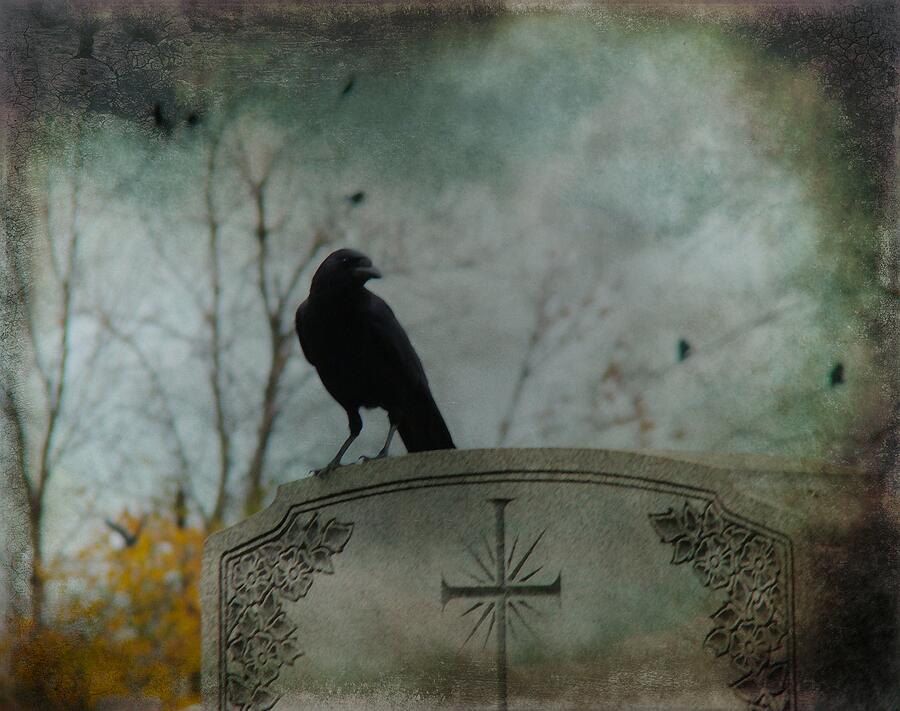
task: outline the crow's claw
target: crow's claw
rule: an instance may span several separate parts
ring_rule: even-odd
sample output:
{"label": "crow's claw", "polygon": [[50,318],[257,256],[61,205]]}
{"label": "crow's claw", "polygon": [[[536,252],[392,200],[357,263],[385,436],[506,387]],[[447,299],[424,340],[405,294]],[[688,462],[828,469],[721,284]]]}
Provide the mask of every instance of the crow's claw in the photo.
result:
{"label": "crow's claw", "polygon": [[323,477],[335,469],[339,468],[341,465],[333,462],[319,469],[314,469],[310,470],[310,475],[319,478]]}

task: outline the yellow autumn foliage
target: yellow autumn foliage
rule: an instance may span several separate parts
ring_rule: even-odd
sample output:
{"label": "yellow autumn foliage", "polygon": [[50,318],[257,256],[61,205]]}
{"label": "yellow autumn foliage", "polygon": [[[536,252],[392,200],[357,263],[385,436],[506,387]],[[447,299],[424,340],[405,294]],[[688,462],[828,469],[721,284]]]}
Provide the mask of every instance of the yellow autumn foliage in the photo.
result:
{"label": "yellow autumn foliage", "polygon": [[126,512],[118,519],[127,531],[141,530],[133,546],[104,536],[72,558],[54,563],[45,570],[48,584],[57,583],[62,597],[50,622],[37,629],[30,621],[16,621],[0,645],[0,658],[7,659],[7,690],[0,700],[21,710],[90,711],[103,697],[158,697],[166,711],[173,711],[199,701],[200,671],[200,629],[199,578],[204,531],[191,527],[180,527],[167,516],[153,515],[141,520]]}

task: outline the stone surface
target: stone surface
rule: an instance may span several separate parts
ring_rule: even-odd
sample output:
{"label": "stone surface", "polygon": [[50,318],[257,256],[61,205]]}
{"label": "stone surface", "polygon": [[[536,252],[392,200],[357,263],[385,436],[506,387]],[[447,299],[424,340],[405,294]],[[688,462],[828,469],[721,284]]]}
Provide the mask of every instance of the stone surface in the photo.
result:
{"label": "stone surface", "polygon": [[834,652],[827,641],[836,606],[867,605],[864,599],[835,599],[842,586],[828,573],[860,553],[853,548],[878,496],[867,475],[820,464],[793,464],[764,458],[672,454],[665,456],[590,450],[479,450],[420,454],[345,467],[322,479],[305,479],[282,487],[270,508],[208,539],[204,556],[203,603],[204,696],[206,708],[251,711],[274,709],[599,709],[603,708],[766,709],[820,709],[835,701]]}

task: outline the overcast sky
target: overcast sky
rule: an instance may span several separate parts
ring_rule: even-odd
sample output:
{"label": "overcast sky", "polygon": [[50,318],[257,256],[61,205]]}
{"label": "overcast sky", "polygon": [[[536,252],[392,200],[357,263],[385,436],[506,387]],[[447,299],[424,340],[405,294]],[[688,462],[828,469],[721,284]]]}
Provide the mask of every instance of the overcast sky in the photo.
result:
{"label": "overcast sky", "polygon": [[[71,150],[49,155],[58,188],[51,195],[51,234],[63,235],[73,170],[80,174],[81,307],[73,338],[72,375],[103,394],[94,437],[63,465],[51,491],[48,542],[55,549],[84,527],[127,506],[139,511],[154,494],[170,491],[164,441],[139,413],[157,408],[139,365],[123,348],[109,348],[89,379],[85,369],[96,338],[98,304],[127,324],[165,378],[182,436],[196,459],[195,495],[207,503],[212,498],[215,441],[203,350],[139,324],[144,316],[202,337],[204,325],[189,292],[205,288],[203,173],[212,132],[223,126],[225,146],[214,199],[221,213],[232,419],[238,453],[251,447],[267,345],[264,318],[252,294],[253,205],[234,168],[234,145],[245,146],[250,164],[277,155],[268,204],[282,224],[271,238],[285,277],[317,228],[370,253],[386,277],[370,287],[388,300],[421,355],[435,394],[458,447],[496,447],[504,417],[510,426],[503,445],[708,450],[847,460],[884,379],[874,368],[867,324],[873,312],[874,274],[856,270],[848,243],[874,244],[872,219],[860,211],[836,218],[833,206],[849,189],[843,154],[833,141],[842,116],[811,75],[756,54],[712,25],[686,22],[635,30],[599,14],[586,17],[509,17],[475,26],[446,27],[433,33],[338,45],[316,37],[222,47],[226,61],[200,91],[188,87],[172,107],[176,129],[164,136],[116,119],[86,130],[84,164],[75,169]],[[271,448],[271,481],[292,480],[325,463],[347,435],[344,413],[325,394],[294,343],[286,380],[300,389],[285,405]],[[384,413],[372,412],[346,460],[377,451],[388,426]],[[195,102],[204,120],[192,129],[181,119]],[[295,306],[306,296],[310,271],[291,298]],[[46,338],[52,338],[53,301],[46,300]],[[530,351],[529,372],[516,397],[518,377]],[[844,381],[832,386],[830,375],[840,362]]]}

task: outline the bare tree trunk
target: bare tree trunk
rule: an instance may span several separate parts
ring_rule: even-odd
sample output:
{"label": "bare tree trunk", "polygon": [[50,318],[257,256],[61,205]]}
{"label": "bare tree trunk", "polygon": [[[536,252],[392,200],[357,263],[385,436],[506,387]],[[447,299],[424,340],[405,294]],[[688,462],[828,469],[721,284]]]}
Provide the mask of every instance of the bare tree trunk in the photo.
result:
{"label": "bare tree trunk", "polygon": [[269,371],[263,397],[262,409],[255,448],[246,473],[247,491],[245,502],[245,515],[249,515],[260,509],[264,492],[262,480],[269,443],[278,414],[276,399],[282,374],[286,365],[288,355],[285,346],[287,340],[281,332],[274,335]]}
{"label": "bare tree trunk", "polygon": [[43,536],[46,492],[54,473],[55,466],[65,447],[56,441],[69,379],[68,365],[71,348],[70,339],[73,308],[73,281],[75,277],[80,239],[77,222],[79,207],[79,184],[76,176],[72,186],[66,256],[61,258],[49,224],[49,205],[43,208],[51,271],[59,287],[60,303],[58,318],[59,332],[55,352],[55,369],[46,368],[42,362],[31,287],[28,283],[24,266],[27,255],[19,254],[12,257],[10,265],[20,295],[24,326],[32,351],[33,366],[39,377],[45,396],[44,428],[40,435],[37,461],[33,465],[28,456],[30,442],[38,439],[24,405],[16,394],[15,374],[5,373],[4,396],[4,410],[7,421],[12,423],[16,440],[17,466],[26,493],[29,557],[27,584],[32,618],[39,627],[45,622],[45,582]]}
{"label": "bare tree trunk", "polygon": [[222,524],[228,504],[228,484],[232,467],[231,434],[225,411],[223,380],[221,327],[221,307],[222,295],[219,236],[220,227],[216,214],[213,192],[219,137],[215,136],[209,151],[204,195],[208,235],[208,253],[210,276],[211,303],[206,319],[209,326],[210,346],[210,369],[208,374],[214,409],[214,426],[217,439],[219,467],[215,502],[209,523],[211,529],[217,528]]}
{"label": "bare tree trunk", "polygon": [[287,361],[285,346],[286,338],[282,331],[282,299],[273,304],[268,281],[268,244],[269,230],[267,221],[265,197],[265,188],[269,175],[268,170],[259,181],[251,186],[256,212],[256,235],[258,244],[257,261],[257,284],[268,325],[270,344],[270,361],[261,406],[260,420],[257,431],[256,444],[248,466],[245,479],[247,486],[244,504],[244,515],[249,515],[260,509],[264,493],[262,479],[269,441],[278,415],[276,403],[280,381]]}
{"label": "bare tree trunk", "polygon": [[29,575],[29,585],[31,609],[31,616],[36,626],[40,627],[44,624],[45,592],[43,557],[43,534],[42,530],[43,518],[43,495],[29,501],[29,539],[31,550],[31,555]]}

